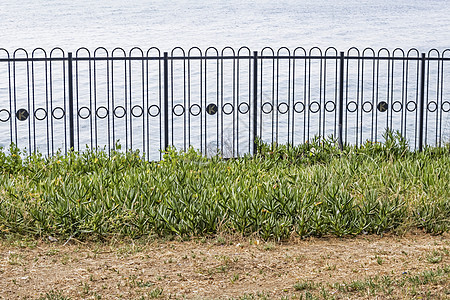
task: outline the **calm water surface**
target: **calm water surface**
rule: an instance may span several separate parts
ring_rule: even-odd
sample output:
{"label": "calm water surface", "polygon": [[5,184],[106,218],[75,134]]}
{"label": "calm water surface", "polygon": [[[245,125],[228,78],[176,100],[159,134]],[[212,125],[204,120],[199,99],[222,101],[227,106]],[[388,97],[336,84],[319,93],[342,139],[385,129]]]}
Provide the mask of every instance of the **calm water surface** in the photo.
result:
{"label": "calm water surface", "polygon": [[248,1],[242,0],[218,1],[214,0],[184,1],[128,1],[116,0],[102,1],[82,0],[78,1],[58,0],[19,0],[13,1],[1,0],[0,23],[1,32],[0,47],[11,49],[22,47],[29,49],[40,47],[47,49],[59,46],[69,51],[82,46],[93,48],[98,46],[130,48],[136,46],[144,48],[154,46],[167,50],[177,46],[188,48],[194,46],[205,48],[209,46],[221,47],[226,46],[239,47],[244,45],[256,50],[265,46],[278,47],[285,46],[310,48],[314,46],[325,47],[333,46],[342,50],[354,46],[358,47],[417,48],[424,51],[433,48],[443,49],[450,46],[450,1],[444,0],[410,1],[386,0],[335,0],[306,0]]}

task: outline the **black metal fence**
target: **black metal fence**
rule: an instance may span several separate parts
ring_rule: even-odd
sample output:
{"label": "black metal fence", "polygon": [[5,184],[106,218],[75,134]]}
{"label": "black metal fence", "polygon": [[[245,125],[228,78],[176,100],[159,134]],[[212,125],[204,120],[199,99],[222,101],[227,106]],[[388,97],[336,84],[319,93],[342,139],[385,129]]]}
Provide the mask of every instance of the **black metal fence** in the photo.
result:
{"label": "black metal fence", "polygon": [[48,52],[38,47],[30,53],[23,49],[18,49],[11,53],[0,47],[0,146],[5,146],[12,142],[31,151],[38,151],[51,155],[59,149],[66,152],[70,149],[81,150],[84,146],[114,149],[117,141],[126,149],[142,151],[149,160],[161,159],[160,150],[172,145],[179,149],[196,148],[207,154],[221,153],[225,156],[237,156],[255,151],[254,143],[256,136],[269,143],[303,144],[315,136],[322,138],[332,135],[338,139],[340,144],[349,143],[358,145],[368,140],[375,142],[382,141],[382,134],[386,129],[397,130],[409,140],[411,147],[421,150],[425,145],[440,146],[450,140],[450,71],[446,66],[450,61],[450,49],[440,52],[434,49],[422,54],[416,49],[375,50],[368,48],[361,51],[353,47],[345,52],[339,52],[334,48],[328,48],[324,51],[318,48],[274,49],[267,47],[258,52],[245,47],[236,50],[228,47],[221,50],[211,47],[203,51],[197,47],[186,50],[177,47],[168,53],[153,47],[145,51],[137,47],[130,50],[97,48],[93,52],[83,47],[70,54],[58,47]]}

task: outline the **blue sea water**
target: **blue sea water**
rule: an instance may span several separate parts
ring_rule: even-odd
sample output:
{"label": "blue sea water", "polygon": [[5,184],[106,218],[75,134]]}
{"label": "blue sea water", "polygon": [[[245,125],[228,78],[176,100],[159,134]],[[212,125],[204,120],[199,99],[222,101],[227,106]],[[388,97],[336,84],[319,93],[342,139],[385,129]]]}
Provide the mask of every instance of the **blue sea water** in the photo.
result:
{"label": "blue sea water", "polygon": [[423,51],[433,48],[443,49],[449,47],[450,35],[450,2],[445,0],[430,0],[426,1],[412,0],[335,0],[282,0],[278,1],[266,0],[254,1],[238,0],[220,1],[214,0],[180,1],[144,0],[132,1],[116,0],[102,1],[82,0],[78,1],[60,0],[1,0],[0,23],[1,32],[0,47],[11,49],[22,47],[28,49],[61,47],[67,50],[73,50],[82,46],[92,48],[100,46],[111,48],[118,47],[130,48],[136,46],[144,48],[154,46],[167,50],[177,46],[185,48],[196,46],[201,48],[230,46],[235,47],[246,46],[256,49],[268,46],[276,48],[281,46],[310,48],[316,46],[323,48],[333,46],[343,50],[352,46],[382,48],[417,48]]}

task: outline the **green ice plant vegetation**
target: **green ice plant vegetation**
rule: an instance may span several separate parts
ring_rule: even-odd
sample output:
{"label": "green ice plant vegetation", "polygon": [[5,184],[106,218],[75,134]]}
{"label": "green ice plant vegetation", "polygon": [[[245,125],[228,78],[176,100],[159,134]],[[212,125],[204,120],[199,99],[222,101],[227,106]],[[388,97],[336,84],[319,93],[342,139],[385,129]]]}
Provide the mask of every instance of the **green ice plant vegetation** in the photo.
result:
{"label": "green ice plant vegetation", "polygon": [[14,146],[0,152],[0,236],[13,233],[40,237],[48,235],[83,239],[95,237],[125,236],[135,238],[148,235],[189,237],[228,233],[246,236],[257,235],[264,239],[280,240],[295,235],[303,237],[329,235],[344,236],[364,233],[379,234],[420,228],[434,235],[449,231],[450,217],[450,156],[448,148],[427,148],[422,152],[411,151],[406,140],[397,133],[386,132],[384,143],[367,142],[359,147],[347,146],[341,151],[333,139],[315,139],[301,145],[270,145],[258,141],[258,155],[224,160],[220,156],[206,158],[192,148],[184,152],[169,148],[159,162],[147,162],[139,152],[103,151],[91,149],[46,157],[40,154],[26,155]]}

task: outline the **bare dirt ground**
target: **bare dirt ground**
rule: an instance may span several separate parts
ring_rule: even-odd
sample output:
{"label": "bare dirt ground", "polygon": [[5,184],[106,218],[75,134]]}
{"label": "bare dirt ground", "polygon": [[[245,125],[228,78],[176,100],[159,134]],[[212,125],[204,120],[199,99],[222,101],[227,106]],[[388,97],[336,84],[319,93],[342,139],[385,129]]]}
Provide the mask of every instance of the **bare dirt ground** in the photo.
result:
{"label": "bare dirt ground", "polygon": [[401,236],[360,236],[353,238],[325,238],[295,239],[282,243],[260,242],[255,238],[220,237],[187,241],[141,241],[121,240],[83,243],[75,240],[50,242],[51,241],[0,240],[0,299],[141,299],[162,298],[215,299],[219,298],[250,299],[378,299],[418,298],[450,299],[449,270],[449,234],[434,236],[416,232]]}

